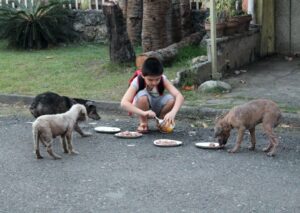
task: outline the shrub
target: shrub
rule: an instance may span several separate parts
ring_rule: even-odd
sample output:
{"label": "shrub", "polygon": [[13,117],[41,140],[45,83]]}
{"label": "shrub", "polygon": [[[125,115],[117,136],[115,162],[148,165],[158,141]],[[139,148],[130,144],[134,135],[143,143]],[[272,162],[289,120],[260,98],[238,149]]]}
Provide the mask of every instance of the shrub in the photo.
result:
{"label": "shrub", "polygon": [[9,45],[17,48],[32,49],[39,49],[48,47],[48,45],[56,45],[61,42],[73,42],[77,35],[73,28],[73,19],[72,10],[63,7],[66,2],[55,0],[43,5],[40,0],[32,6],[27,8],[23,5],[15,1],[16,9],[4,4],[0,8],[0,38],[7,39]]}

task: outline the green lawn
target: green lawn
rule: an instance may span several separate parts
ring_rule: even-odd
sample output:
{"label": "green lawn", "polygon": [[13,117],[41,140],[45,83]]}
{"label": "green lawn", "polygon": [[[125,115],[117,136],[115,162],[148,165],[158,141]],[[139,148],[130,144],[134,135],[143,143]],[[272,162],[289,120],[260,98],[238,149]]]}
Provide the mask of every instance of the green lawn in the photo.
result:
{"label": "green lawn", "polygon": [[[108,46],[101,44],[93,44],[93,43],[62,46],[44,50],[25,51],[8,49],[5,41],[0,41],[0,93],[11,94],[29,95],[33,96],[46,91],[52,91],[63,95],[99,100],[104,100],[119,101],[128,86],[128,80],[135,69],[134,64],[126,65],[118,65],[110,63],[109,58]],[[204,48],[194,47],[188,47],[181,50],[179,55],[172,66],[165,69],[165,73],[169,79],[175,78],[176,72],[189,65],[190,59],[199,55],[206,54]]]}

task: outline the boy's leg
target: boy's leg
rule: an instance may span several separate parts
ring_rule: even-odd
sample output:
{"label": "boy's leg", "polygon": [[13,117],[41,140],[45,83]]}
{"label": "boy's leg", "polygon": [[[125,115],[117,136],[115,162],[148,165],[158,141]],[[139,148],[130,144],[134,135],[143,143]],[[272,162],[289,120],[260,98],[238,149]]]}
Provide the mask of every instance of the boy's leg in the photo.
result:
{"label": "boy's leg", "polygon": [[171,111],[175,103],[175,100],[173,99],[169,99],[167,102],[162,108],[160,112],[159,118],[160,117],[162,120],[166,114]]}
{"label": "boy's leg", "polygon": [[[149,110],[149,103],[148,98],[145,94],[145,96],[142,96],[137,99],[136,106],[140,109],[145,111]],[[147,125],[148,121],[148,118],[144,116],[139,116],[139,119],[140,123],[146,123]]]}
{"label": "boy's leg", "polygon": [[[140,91],[137,95],[135,105],[140,109],[146,111],[150,109],[149,96],[146,91]],[[139,125],[137,129],[138,132],[143,133],[147,133],[148,131],[148,118],[144,116],[138,116],[139,118]]]}
{"label": "boy's leg", "polygon": [[166,95],[155,98],[150,100],[150,103],[151,109],[157,114],[158,118],[159,116],[162,120],[166,114],[172,109],[175,103],[175,98],[170,94],[166,94]]}

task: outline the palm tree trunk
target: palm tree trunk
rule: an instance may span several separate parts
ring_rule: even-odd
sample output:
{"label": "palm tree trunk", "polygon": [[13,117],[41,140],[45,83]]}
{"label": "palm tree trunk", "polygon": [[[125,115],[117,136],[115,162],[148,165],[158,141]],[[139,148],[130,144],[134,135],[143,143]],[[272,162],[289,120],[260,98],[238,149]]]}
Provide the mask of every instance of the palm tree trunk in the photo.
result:
{"label": "palm tree trunk", "polygon": [[186,37],[186,36],[190,35],[191,31],[191,15],[190,4],[190,0],[180,0],[180,5],[181,23],[181,34],[182,38]]}
{"label": "palm tree trunk", "polygon": [[172,13],[171,17],[172,27],[170,34],[172,35],[172,42],[170,44],[175,42],[179,42],[181,39],[182,38],[181,33],[181,24],[180,7],[180,0],[173,0],[172,3]]}
{"label": "palm tree trunk", "polygon": [[143,0],[128,0],[127,5],[127,19],[126,24],[127,22],[127,27],[128,35],[130,40],[133,45],[139,45],[141,42],[142,25],[143,11]]}
{"label": "palm tree trunk", "polygon": [[151,51],[152,50],[156,50],[168,46],[167,35],[167,21],[166,23],[167,18],[168,10],[171,6],[171,0],[143,0],[143,7],[142,40],[142,44],[143,52]]}
{"label": "palm tree trunk", "polygon": [[123,16],[126,20],[127,14],[127,10],[128,0],[119,0],[119,5],[122,11],[123,15]]}

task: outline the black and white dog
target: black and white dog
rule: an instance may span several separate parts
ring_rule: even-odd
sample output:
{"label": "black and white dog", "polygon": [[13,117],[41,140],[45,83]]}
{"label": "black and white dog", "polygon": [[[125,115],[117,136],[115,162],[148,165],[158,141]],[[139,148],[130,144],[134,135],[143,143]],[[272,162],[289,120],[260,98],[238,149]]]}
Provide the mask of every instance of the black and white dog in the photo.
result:
{"label": "black and white dog", "polygon": [[[30,111],[35,118],[36,118],[42,115],[51,114],[56,114],[63,113],[67,111],[71,108],[71,106],[77,103],[84,105],[87,111],[88,117],[89,117],[95,120],[99,120],[101,117],[98,115],[95,103],[93,101],[82,99],[75,98],[71,98],[66,96],[61,96],[55,93],[51,92],[47,92],[40,94],[35,97],[30,107]],[[84,133],[80,128],[77,122],[74,128],[74,129],[78,133],[83,137],[91,135],[88,133]]]}

